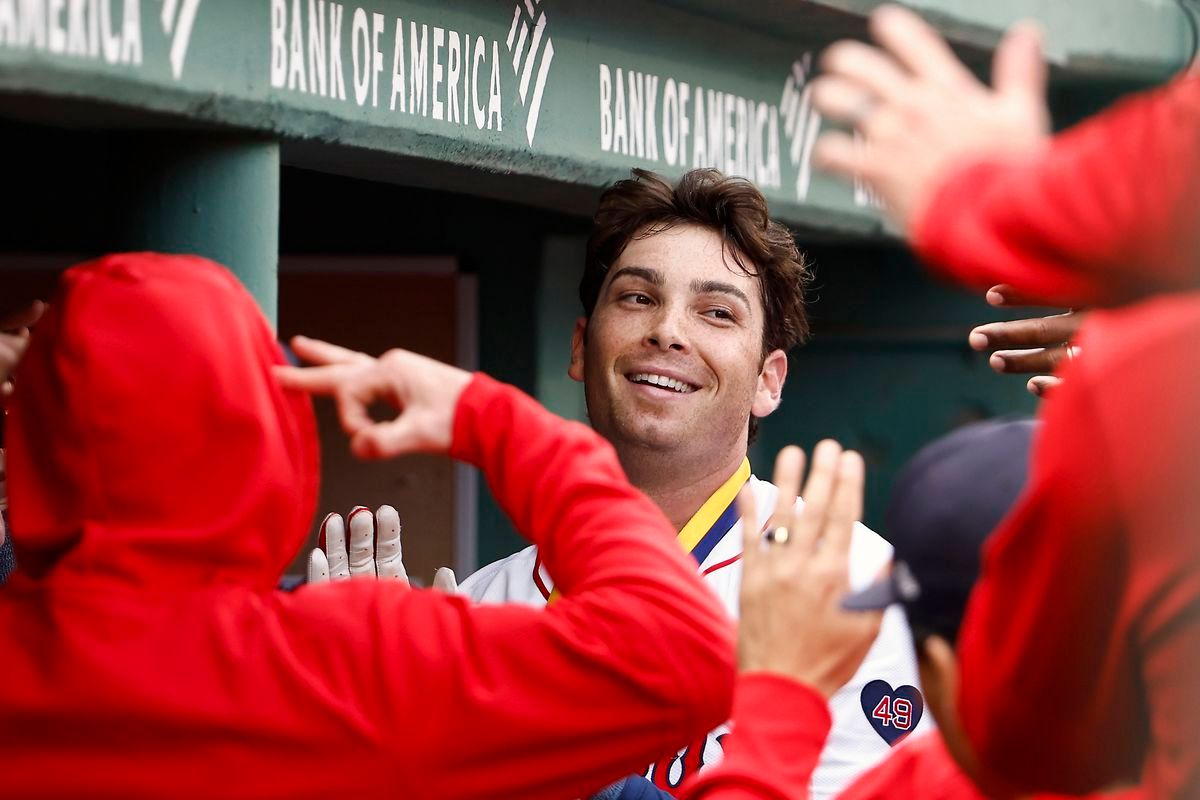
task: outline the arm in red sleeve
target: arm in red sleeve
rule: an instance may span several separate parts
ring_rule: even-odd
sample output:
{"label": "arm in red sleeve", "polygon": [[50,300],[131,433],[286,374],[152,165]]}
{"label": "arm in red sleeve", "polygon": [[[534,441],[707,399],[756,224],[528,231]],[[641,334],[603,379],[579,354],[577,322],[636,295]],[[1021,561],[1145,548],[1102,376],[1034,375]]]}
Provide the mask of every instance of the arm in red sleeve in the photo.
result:
{"label": "arm in red sleeve", "polygon": [[[563,592],[562,600],[545,610],[519,606],[473,606],[467,598],[404,589],[385,582],[352,582],[338,599],[343,615],[324,609],[313,642],[340,697],[339,714],[351,714],[361,726],[379,760],[366,766],[404,797],[581,797],[679,747],[728,718],[734,675],[732,626],[711,591],[704,587],[661,511],[627,482],[611,447],[587,427],[558,419],[516,390],[478,375],[464,393],[457,408],[452,455],[480,466],[498,500],[519,530],[539,545]],[[330,628],[341,621],[346,653],[332,653]],[[296,598],[318,594],[310,588]]]}
{"label": "arm in red sleeve", "polygon": [[1137,681],[1124,613],[1124,586],[1130,561],[1109,445],[1091,399],[1105,387],[1082,369],[1074,372],[1046,407],[1045,423],[1035,447],[1031,474],[1022,499],[985,546],[981,575],[969,603],[958,645],[961,674],[958,708],[981,770],[980,783],[998,794],[1037,790],[1079,794],[1137,774],[1142,753]]}
{"label": "arm in red sleeve", "polygon": [[913,224],[913,242],[921,256],[950,277],[980,289],[1005,282],[1050,305],[1116,305],[1158,292],[1186,290],[1200,286],[1200,225],[1196,222],[1200,199],[1200,76],[1186,76],[1159,90],[1142,94],[1054,138],[1049,146],[1022,161],[981,161],[957,170],[948,178]]}
{"label": "arm in red sleeve", "polygon": [[758,800],[769,798],[782,800],[808,796],[812,776],[831,725],[831,718],[826,700],[812,688],[781,676],[764,673],[749,673],[739,677],[735,693],[733,731],[724,742],[725,756],[721,763],[706,770],[684,784],[678,800]]}

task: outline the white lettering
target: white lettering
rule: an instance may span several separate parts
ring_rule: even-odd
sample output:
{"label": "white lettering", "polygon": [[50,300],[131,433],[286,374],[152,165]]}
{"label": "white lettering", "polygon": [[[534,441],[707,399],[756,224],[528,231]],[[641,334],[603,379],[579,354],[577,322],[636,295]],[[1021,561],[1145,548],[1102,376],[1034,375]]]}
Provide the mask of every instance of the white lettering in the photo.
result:
{"label": "white lettering", "polygon": [[116,63],[120,57],[121,40],[120,36],[113,33],[111,6],[111,0],[100,0],[100,30],[104,60],[110,64]]}
{"label": "white lettering", "polygon": [[690,84],[681,81],[678,85],[679,97],[679,127],[680,125],[678,163],[682,165],[686,162],[687,142],[690,130],[690,126],[687,108],[690,97]]}
{"label": "white lettering", "polygon": [[656,161],[658,160],[658,152],[656,118],[657,97],[659,76],[655,75],[645,75],[645,113],[644,117],[646,148],[646,158]]}
{"label": "white lettering", "polygon": [[[270,79],[272,87],[281,88],[287,83],[287,42],[286,38],[287,16],[286,0],[272,0],[271,15],[271,62]],[[106,58],[108,49],[106,40]]]}
{"label": "white lettering", "polygon": [[16,44],[17,38],[17,26],[16,13],[14,4],[15,0],[0,0],[0,39],[7,45],[12,46]]}
{"label": "white lettering", "polygon": [[20,0],[18,20],[18,45],[27,47],[31,45],[36,49],[44,49],[46,45],[46,12],[44,0]]}
{"label": "white lettering", "polygon": [[335,99],[347,99],[344,73],[341,57],[341,33],[344,7],[340,4],[331,1],[330,5],[329,68],[330,96]]}
{"label": "white lettering", "polygon": [[620,152],[626,155],[630,155],[629,137],[627,123],[623,71],[616,67],[615,84],[616,91],[614,105],[614,125],[613,148],[614,152]]}
{"label": "white lettering", "polygon": [[311,91],[325,97],[328,92],[328,84],[326,66],[325,33],[325,0],[308,0],[308,18],[309,22],[308,49],[309,84]]}
{"label": "white lettering", "polygon": [[707,93],[708,115],[707,123],[708,139],[708,165],[721,171],[725,172],[724,155],[724,114],[722,92],[710,89]]}
{"label": "white lettering", "polygon": [[778,132],[778,106],[771,106],[770,113],[770,119],[767,127],[768,131],[768,170],[770,177],[767,183],[768,186],[777,188],[781,186],[781,175],[780,154]]}
{"label": "white lettering", "polygon": [[669,166],[675,166],[679,144],[679,110],[677,88],[673,78],[668,77],[664,85],[663,111],[662,116],[663,150],[666,161]]}
{"label": "white lettering", "polygon": [[356,103],[360,106],[364,105],[370,90],[370,65],[363,52],[370,48],[370,38],[369,25],[366,12],[361,7],[355,9],[352,21],[351,47],[352,53],[352,73]]}
{"label": "white lettering", "polygon": [[441,51],[445,43],[445,32],[442,27],[434,27],[432,95],[432,115],[434,119],[443,120],[445,116],[444,111],[444,106],[439,94],[443,78],[443,66],[441,60]]}
{"label": "white lettering", "polygon": [[452,122],[459,123],[460,119],[458,95],[459,90],[461,49],[459,32],[451,30],[448,34],[447,51],[447,60],[448,64],[447,79],[448,94],[447,99],[447,119]]}
{"label": "white lettering", "polygon": [[483,37],[476,37],[475,49],[472,60],[472,107],[475,124],[478,129],[483,129],[485,120],[485,108],[476,102],[480,96],[478,80],[480,62],[484,59],[485,54]]}
{"label": "white lettering", "polygon": [[707,153],[706,116],[704,106],[704,89],[698,86],[695,91],[693,152],[692,168],[700,168],[708,166]]}
{"label": "white lettering", "polygon": [[64,0],[48,0],[48,48],[51,53],[62,54],[66,49],[66,32],[61,23],[61,19],[64,8]]}
{"label": "white lettering", "polygon": [[68,10],[68,25],[67,54],[85,57],[88,53],[87,20],[87,0],[70,0]]}
{"label": "white lettering", "polygon": [[121,53],[121,62],[128,64],[140,65],[142,61],[142,47],[140,17],[140,0],[125,0],[122,33],[123,39]]}
{"label": "white lettering", "polygon": [[377,13],[372,13],[371,47],[371,73],[372,107],[378,107],[379,91],[379,78],[383,68],[383,58],[380,46],[380,38],[385,30],[386,24],[384,15]]}
{"label": "white lettering", "polygon": [[290,44],[287,85],[287,89],[297,89],[307,92],[307,82],[305,68],[303,33],[301,22],[301,11],[300,0],[292,0]]}
{"label": "white lettering", "polygon": [[492,123],[494,115],[496,131],[502,131],[502,116],[501,87],[499,65],[498,42],[492,41],[492,49],[490,87],[490,93],[488,107],[488,130],[492,129]]}
{"label": "white lettering", "polygon": [[397,98],[399,101],[398,107],[401,112],[406,111],[405,77],[403,35],[403,20],[397,16],[395,24],[395,38],[392,77],[392,93],[389,107],[391,111],[397,111]]}
{"label": "white lettering", "polygon": [[427,85],[428,63],[428,24],[422,24],[420,38],[418,38],[416,23],[410,21],[409,51],[410,49],[409,92],[411,113],[415,114],[419,112],[423,116],[428,116],[428,98]]}
{"label": "white lettering", "polygon": [[600,130],[601,148],[604,153],[612,150],[613,140],[613,123],[611,103],[612,89],[612,82],[610,70],[607,64],[599,63],[600,120]]}
{"label": "white lettering", "polygon": [[643,158],[645,154],[644,139],[644,112],[643,95],[644,85],[643,74],[639,72],[627,71],[628,92],[627,96],[628,100],[629,148],[630,153]]}

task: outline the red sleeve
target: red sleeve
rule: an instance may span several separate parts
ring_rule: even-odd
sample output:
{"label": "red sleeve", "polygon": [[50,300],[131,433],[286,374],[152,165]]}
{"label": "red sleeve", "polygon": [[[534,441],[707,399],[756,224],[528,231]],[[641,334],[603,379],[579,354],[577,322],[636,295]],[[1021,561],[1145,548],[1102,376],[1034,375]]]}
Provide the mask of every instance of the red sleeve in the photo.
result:
{"label": "red sleeve", "polygon": [[[474,607],[466,597],[403,589],[382,581],[336,584],[337,610],[316,586],[298,594],[307,597],[309,640],[324,668],[320,678],[336,687],[334,713],[348,718],[348,728],[365,736],[361,769],[401,796],[563,798],[584,796],[674,750],[728,718],[734,678],[732,626],[712,592],[703,586],[662,512],[627,482],[611,447],[588,428],[556,418],[524,394],[479,375],[464,392],[457,410],[452,455],[480,466],[514,526],[539,545],[563,592],[561,601],[544,610],[514,605]],[[349,654],[336,652],[340,635]]]}
{"label": "red sleeve", "polygon": [[1045,423],[1035,444],[1031,474],[1022,499],[985,546],[981,575],[970,600],[958,644],[961,678],[958,700],[963,726],[974,748],[982,784],[1000,794],[1037,790],[1079,794],[1138,774],[1141,750],[1127,746],[1140,727],[1138,680],[1123,613],[1125,573],[1131,562],[1109,445],[1093,401],[1104,381],[1091,378],[1082,359],[1045,408]]}
{"label": "red sleeve", "polygon": [[782,676],[765,673],[749,673],[739,677],[735,693],[733,731],[725,741],[725,755],[721,763],[706,770],[684,784],[678,800],[752,800],[764,798],[788,799],[808,796],[811,779],[831,725],[831,718],[826,700],[812,688]]}
{"label": "red sleeve", "polygon": [[1195,220],[1200,203],[1200,76],[1186,76],[1156,91],[1142,94],[1054,138],[1048,147],[1022,162],[978,161],[952,173],[914,223],[913,244],[924,259],[956,280],[981,289],[1007,282],[1051,306],[1114,305],[1161,291],[1175,291],[1200,287],[1200,226]]}

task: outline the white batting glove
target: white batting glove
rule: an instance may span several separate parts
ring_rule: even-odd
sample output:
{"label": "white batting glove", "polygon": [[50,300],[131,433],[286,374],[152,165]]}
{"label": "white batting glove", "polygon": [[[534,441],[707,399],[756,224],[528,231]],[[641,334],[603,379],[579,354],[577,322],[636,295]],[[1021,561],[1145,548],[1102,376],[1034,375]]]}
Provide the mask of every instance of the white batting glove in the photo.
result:
{"label": "white batting glove", "polygon": [[433,588],[449,594],[456,594],[458,589],[455,573],[450,567],[442,567],[437,569],[434,575],[432,584]]}
{"label": "white batting glove", "polygon": [[408,578],[402,561],[401,532],[402,528],[398,514],[392,506],[384,505],[379,508],[373,518],[368,507],[356,506],[349,514],[350,537],[347,545],[346,526],[341,516],[335,513],[328,514],[322,523],[319,546],[310,553],[308,568],[309,583],[346,580],[352,577],[366,576],[400,580],[407,584]]}

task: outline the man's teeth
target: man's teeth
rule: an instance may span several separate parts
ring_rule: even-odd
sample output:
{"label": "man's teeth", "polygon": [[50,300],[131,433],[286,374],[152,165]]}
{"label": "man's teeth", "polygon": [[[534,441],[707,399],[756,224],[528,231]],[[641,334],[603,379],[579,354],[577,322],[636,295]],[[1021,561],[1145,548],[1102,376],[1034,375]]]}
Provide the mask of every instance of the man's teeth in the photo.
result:
{"label": "man's teeth", "polygon": [[665,376],[647,373],[640,373],[632,376],[631,380],[636,383],[646,383],[673,390],[680,393],[690,393],[695,390],[691,385]]}

